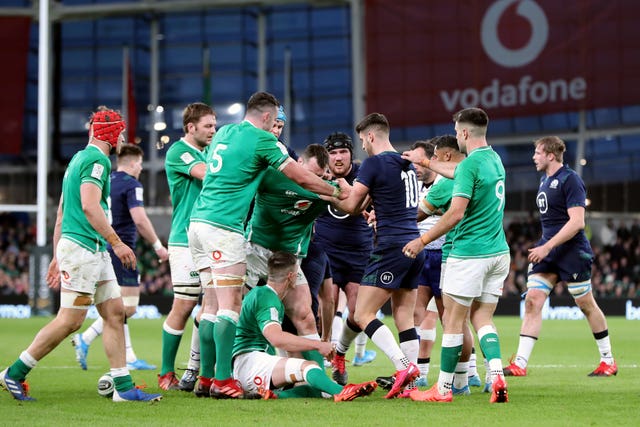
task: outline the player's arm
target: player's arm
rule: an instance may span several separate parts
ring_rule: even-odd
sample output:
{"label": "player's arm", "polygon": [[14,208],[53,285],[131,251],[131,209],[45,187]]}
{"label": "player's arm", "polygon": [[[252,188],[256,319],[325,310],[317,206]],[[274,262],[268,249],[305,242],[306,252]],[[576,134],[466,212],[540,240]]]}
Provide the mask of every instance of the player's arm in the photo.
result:
{"label": "player's arm", "polygon": [[137,207],[130,208],[129,211],[138,231],[143,238],[152,245],[158,257],[162,261],[168,261],[168,253],[166,248],[162,244],[156,233],[154,228],[143,206],[135,206]]}
{"label": "player's arm", "polygon": [[459,162],[448,161],[444,162],[433,158],[429,159],[424,155],[424,150],[420,149],[414,149],[402,153],[402,158],[430,169],[435,172],[447,178],[453,179],[455,169],[458,163]]}
{"label": "player's arm", "polygon": [[330,356],[333,351],[332,343],[323,341],[309,339],[297,336],[287,332],[283,331],[281,325],[275,322],[273,322],[265,326],[262,332],[264,336],[269,342],[273,346],[280,349],[291,352],[298,352],[303,351],[316,350],[326,357]]}
{"label": "player's arm", "polygon": [[82,210],[91,226],[102,236],[103,236],[112,247],[114,252],[122,262],[125,268],[133,269],[136,265],[136,257],[132,250],[125,244],[121,240],[109,223],[106,215],[100,204],[102,190],[95,184],[88,182],[84,182],[80,188],[80,193]]}
{"label": "player's arm", "polygon": [[536,263],[542,261],[549,253],[554,248],[568,241],[572,238],[585,227],[585,208],[580,206],[576,206],[567,209],[569,219],[561,229],[548,241],[543,245],[530,249],[529,250],[528,261]]}
{"label": "player's arm", "polygon": [[335,201],[334,205],[344,212],[354,215],[362,212],[370,204],[371,200],[369,196],[369,188],[361,183],[356,181],[352,187],[352,189],[348,198],[343,200]]}
{"label": "player's arm", "polygon": [[417,211],[417,222],[420,222],[432,215],[435,215],[440,213],[438,209],[434,206],[424,197],[419,204],[419,208]]}
{"label": "player's arm", "polygon": [[320,195],[332,196],[333,197],[342,200],[348,198],[351,187],[343,180],[345,182],[338,182],[339,188],[333,186],[303,167],[297,162],[290,158],[285,161],[284,166],[280,168],[281,172],[285,174],[289,178],[304,188]]}
{"label": "player's arm", "polygon": [[457,196],[452,199],[450,208],[443,215],[437,223],[429,230],[403,247],[403,253],[407,256],[413,258],[424,249],[426,245],[442,236],[455,227],[462,219],[470,199]]}
{"label": "player's arm", "polygon": [[53,252],[52,259],[49,265],[46,278],[46,283],[47,281],[49,287],[53,289],[58,289],[60,282],[60,277],[58,265],[57,263],[56,252],[57,245],[60,239],[61,234],[62,212],[62,195],[61,195],[58,206],[56,215],[56,219],[54,227],[53,238]]}
{"label": "player's arm", "polygon": [[189,172],[191,176],[202,181],[204,179],[206,172],[206,164],[202,162],[193,166]]}

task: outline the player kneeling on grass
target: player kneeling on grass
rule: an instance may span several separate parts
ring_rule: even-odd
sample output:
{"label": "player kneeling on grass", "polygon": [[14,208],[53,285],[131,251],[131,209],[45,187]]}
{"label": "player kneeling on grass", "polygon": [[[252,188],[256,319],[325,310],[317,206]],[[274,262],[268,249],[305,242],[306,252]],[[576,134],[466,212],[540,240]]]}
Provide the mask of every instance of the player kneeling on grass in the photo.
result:
{"label": "player kneeling on grass", "polygon": [[[295,285],[297,274],[297,258],[292,254],[285,252],[275,252],[268,260],[268,279],[266,285],[255,287],[243,300],[233,351],[233,370],[234,376],[249,395],[260,396],[265,399],[303,397],[322,397],[323,393],[333,395],[335,402],[348,401],[371,394],[377,386],[375,381],[342,386],[329,379],[323,368],[308,360],[275,356],[275,347],[291,352],[318,352],[328,360],[333,356],[334,350],[331,343],[303,338],[283,331],[282,326],[284,311],[282,300]],[[307,384],[283,390],[276,389],[303,382]]]}

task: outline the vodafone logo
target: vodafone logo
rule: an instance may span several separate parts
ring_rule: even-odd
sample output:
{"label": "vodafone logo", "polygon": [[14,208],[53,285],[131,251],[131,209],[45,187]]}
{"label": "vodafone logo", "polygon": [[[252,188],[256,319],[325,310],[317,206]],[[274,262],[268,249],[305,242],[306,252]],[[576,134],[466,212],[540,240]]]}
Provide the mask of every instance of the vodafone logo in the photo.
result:
{"label": "vodafone logo", "polygon": [[[489,57],[496,63],[504,67],[513,68],[524,66],[536,59],[543,49],[548,39],[549,27],[547,18],[541,7],[534,0],[498,0],[490,6],[483,18],[481,26],[481,39],[483,48]],[[526,44],[520,48],[514,49],[506,47],[499,37],[498,31],[500,22],[508,8],[514,4],[518,3],[515,9],[516,14],[527,20],[531,28],[531,34]]]}

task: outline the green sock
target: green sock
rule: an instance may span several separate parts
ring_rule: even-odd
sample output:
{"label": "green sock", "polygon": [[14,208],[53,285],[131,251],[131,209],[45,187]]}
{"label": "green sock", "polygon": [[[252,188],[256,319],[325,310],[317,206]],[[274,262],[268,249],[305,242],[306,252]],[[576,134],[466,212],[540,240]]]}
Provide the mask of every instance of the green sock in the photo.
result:
{"label": "green sock", "polygon": [[302,354],[303,358],[307,360],[316,362],[321,368],[324,368],[324,357],[316,350],[311,350],[307,351],[303,351]]}
{"label": "green sock", "polygon": [[207,378],[213,378],[215,373],[216,353],[216,348],[214,338],[214,331],[215,323],[212,322],[206,319],[201,319],[199,328],[200,350],[201,354],[200,365],[200,375]]}
{"label": "green sock", "polygon": [[448,347],[442,346],[441,351],[441,371],[449,373],[454,373],[457,364],[461,354],[462,348],[462,344],[452,347]]}
{"label": "green sock", "polygon": [[334,395],[338,394],[342,391],[343,387],[330,379],[326,374],[323,368],[312,368],[314,369],[309,369],[305,378],[309,385],[310,385],[316,389],[323,391],[329,394]]}
{"label": "green sock", "polygon": [[497,333],[493,332],[484,335],[480,340],[480,346],[487,360],[500,359],[501,355],[499,339]]}
{"label": "green sock", "polygon": [[218,316],[218,321],[214,329],[214,334],[216,357],[215,379],[220,380],[224,380],[230,378],[232,375],[231,360],[233,344],[235,339],[236,327],[236,322],[226,316]]}
{"label": "green sock", "polygon": [[115,389],[119,392],[124,392],[130,390],[135,387],[131,376],[132,375],[125,375],[127,376],[115,377],[113,378]]}
{"label": "green sock", "polygon": [[301,385],[286,390],[278,391],[276,393],[279,399],[290,398],[303,398],[307,397],[318,398],[323,396],[320,391],[308,385]]}
{"label": "green sock", "polygon": [[26,377],[32,368],[28,367],[23,361],[18,358],[8,369],[8,376],[13,379],[17,381],[22,382],[26,379]]}
{"label": "green sock", "polygon": [[182,336],[182,334],[178,335],[171,334],[163,329],[162,334],[162,365],[160,375],[164,375],[170,372],[175,372],[175,361],[176,357],[179,347]]}

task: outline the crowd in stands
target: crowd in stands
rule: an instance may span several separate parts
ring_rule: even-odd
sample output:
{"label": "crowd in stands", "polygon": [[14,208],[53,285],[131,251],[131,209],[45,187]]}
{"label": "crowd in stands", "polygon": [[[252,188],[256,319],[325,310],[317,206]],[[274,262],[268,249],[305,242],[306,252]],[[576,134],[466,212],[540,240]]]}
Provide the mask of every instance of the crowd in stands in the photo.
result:
{"label": "crowd in stands", "polygon": [[[591,231],[588,226],[586,232],[591,241],[595,256],[592,274],[593,290],[596,298],[640,298],[640,220],[635,219],[630,223],[621,219],[616,226],[613,220],[608,220],[594,236]],[[0,213],[0,297],[6,295],[27,295],[29,285],[29,256],[31,248],[35,243],[35,228],[26,214]],[[530,249],[540,237],[540,226],[538,218],[532,215],[527,217],[515,218],[506,225],[505,231],[511,250],[511,271],[505,283],[504,297],[517,297],[526,290],[527,256]],[[142,294],[153,295],[171,295],[172,291],[168,263],[159,263],[151,246],[140,238],[138,245],[137,252]],[[559,283],[554,290],[555,295],[568,295],[566,287],[563,283]]]}
{"label": "crowd in stands", "polygon": [[29,287],[29,261],[31,249],[36,242],[35,235],[35,227],[30,225],[30,220],[28,214],[12,213],[0,213],[0,297],[11,295],[27,295]]}

